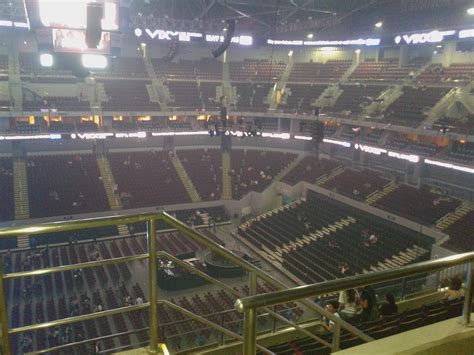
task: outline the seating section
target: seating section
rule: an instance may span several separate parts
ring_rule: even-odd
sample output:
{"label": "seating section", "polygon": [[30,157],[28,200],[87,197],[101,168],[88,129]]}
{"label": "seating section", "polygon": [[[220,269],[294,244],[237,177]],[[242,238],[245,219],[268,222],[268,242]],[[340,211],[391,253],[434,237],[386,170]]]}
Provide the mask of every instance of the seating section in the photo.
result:
{"label": "seating section", "polygon": [[322,159],[318,162],[315,156],[307,156],[301,160],[296,167],[295,167],[281,180],[284,182],[291,185],[294,185],[299,182],[303,181],[314,184],[318,179],[330,173],[339,166],[339,163],[330,160]]}
{"label": "seating section", "polygon": [[432,64],[422,72],[420,76],[417,78],[419,82],[426,84],[439,84],[440,82],[447,83],[457,84],[460,82],[468,82],[474,79],[474,63],[453,63],[449,67],[443,68],[442,64]]}
{"label": "seating section", "polygon": [[285,64],[277,63],[273,63],[266,60],[245,60],[242,62],[229,62],[229,72],[231,81],[270,81],[274,82],[279,80],[286,66]]}
{"label": "seating section", "polygon": [[27,166],[28,183],[29,189],[30,213],[31,217],[43,217],[84,213],[110,210],[103,185],[99,179],[100,175],[95,156],[88,154],[78,154],[76,155],[55,155],[33,156],[28,157]]}
{"label": "seating section", "polygon": [[291,82],[338,82],[352,64],[352,61],[348,60],[329,60],[325,63],[295,63],[290,74],[288,81]]}
{"label": "seating section", "polygon": [[39,57],[39,53],[20,53],[19,59],[20,61],[20,71],[22,75],[31,75],[54,76],[66,76],[73,79],[72,71],[70,70],[60,69],[52,67],[45,67],[41,66]]}
{"label": "seating section", "polygon": [[236,92],[238,97],[236,105],[237,110],[260,111],[264,111],[269,108],[269,103],[263,103],[266,101],[269,94],[274,84],[268,83],[260,83],[256,84],[248,83],[233,83],[232,85],[236,88]]}
{"label": "seating section", "polygon": [[220,81],[222,77],[222,62],[214,59],[203,58],[203,59],[197,61],[187,60],[180,60],[177,62],[168,62],[158,59],[152,59],[152,63],[156,73],[166,79],[205,80],[213,80]]}
{"label": "seating section", "polygon": [[375,100],[386,88],[385,86],[367,85],[341,85],[342,93],[335,102],[334,106],[326,108],[327,111],[341,113],[345,112],[349,115],[356,115],[362,112],[364,108]]}
{"label": "seating section", "polygon": [[400,68],[398,63],[398,59],[391,60],[384,60],[376,62],[372,60],[373,61],[366,61],[359,64],[354,71],[350,74],[350,80],[355,81],[400,81],[406,78],[411,71],[416,68],[412,67],[404,67]]}
{"label": "seating section", "polygon": [[448,228],[446,232],[451,237],[442,245],[457,252],[469,252],[474,250],[474,245],[472,239],[472,232],[474,229],[474,211],[471,211]]}
{"label": "seating section", "polygon": [[283,98],[286,98],[286,102],[278,106],[286,111],[295,112],[310,112],[313,107],[312,104],[316,99],[318,99],[327,87],[327,85],[319,84],[306,84],[308,85],[300,84],[289,84],[285,86],[285,90],[283,94]]}
{"label": "seating section", "polygon": [[138,78],[147,78],[148,76],[143,59],[138,57],[137,58],[125,57],[108,57],[109,64],[107,69],[104,71],[97,72],[97,76],[125,77]]}
{"label": "seating section", "polygon": [[6,55],[0,55],[0,76],[3,77],[8,75],[9,66],[8,65],[8,56]]}
{"label": "seating section", "polygon": [[165,151],[151,151],[147,152],[108,153],[108,157],[118,188],[123,205],[127,208],[158,206],[181,203],[187,203],[191,201],[171,161],[169,153]]}
{"label": "seating section", "polygon": [[236,199],[240,199],[251,191],[261,192],[272,183],[274,177],[292,161],[296,158],[296,154],[279,152],[248,150],[231,150],[231,169],[230,173],[231,177],[233,196]]}
{"label": "seating section", "polygon": [[195,149],[191,150],[178,150],[176,154],[185,168],[188,175],[193,182],[202,200],[216,200],[221,198],[221,192],[222,188],[221,184],[222,178],[222,154],[220,150],[216,149],[202,150],[204,149]]}
{"label": "seating section", "polygon": [[422,223],[433,224],[443,216],[457,208],[462,203],[458,200],[442,196],[436,193],[431,192],[426,186],[419,189],[405,185],[402,185],[391,193],[381,198],[376,204],[377,206],[395,213],[399,215]]}
{"label": "seating section", "polygon": [[169,81],[167,85],[171,94],[173,98],[173,102],[168,105],[178,109],[187,109],[194,110],[203,108],[203,104],[201,100],[198,86],[197,82],[179,81]]}
{"label": "seating section", "polygon": [[23,109],[27,111],[39,111],[42,109],[56,109],[60,111],[91,111],[90,105],[88,101],[82,101],[77,97],[63,97],[47,96],[43,97],[41,101],[23,101]]}
{"label": "seating section", "polygon": [[473,162],[474,160],[474,144],[470,143],[460,144],[455,144],[457,143],[453,144],[452,150],[448,152],[447,157],[446,155],[447,160],[452,161],[458,163],[469,164]]}
{"label": "seating section", "polygon": [[339,175],[323,184],[322,186],[348,196],[354,199],[364,200],[371,194],[381,190],[389,181],[386,179],[379,176],[373,172],[367,171],[357,171],[350,169],[346,169]]}
{"label": "seating section", "polygon": [[14,220],[14,192],[13,169],[13,162],[11,158],[0,157],[0,202],[1,200],[0,209],[0,221]]}
{"label": "seating section", "polygon": [[[313,283],[371,271],[384,270],[429,258],[429,249],[432,241],[418,233],[404,229],[396,225],[308,190],[307,201],[284,207],[256,218],[240,226],[235,233],[252,244],[260,250],[265,250],[275,260],[277,267],[281,267],[296,276],[304,283]],[[367,241],[372,234],[378,239],[373,244]],[[343,270],[341,265],[347,265],[347,269]]]}
{"label": "seating section", "polygon": [[446,95],[449,90],[448,88],[436,87],[409,87],[405,86],[402,88],[403,94],[386,109],[383,120],[391,123],[412,126],[418,126],[427,116],[428,111],[444,96]]}
{"label": "seating section", "polygon": [[[445,320],[460,316],[462,312],[463,299],[455,299],[447,302],[440,301],[407,310],[403,312],[374,321],[354,324],[356,327],[375,339],[379,339]],[[316,342],[310,338],[303,338],[287,343],[273,346],[268,349],[277,354],[329,355],[332,351],[320,343]],[[341,334],[340,343],[341,349],[347,349],[364,343],[361,339],[343,330]],[[332,335],[328,333],[321,336],[323,339],[331,343],[332,339]]]}
{"label": "seating section", "polygon": [[160,110],[160,105],[156,102],[151,102],[146,86],[151,84],[151,81],[127,80],[103,80],[98,82],[103,84],[108,101],[102,102],[102,108],[107,111],[156,111]]}

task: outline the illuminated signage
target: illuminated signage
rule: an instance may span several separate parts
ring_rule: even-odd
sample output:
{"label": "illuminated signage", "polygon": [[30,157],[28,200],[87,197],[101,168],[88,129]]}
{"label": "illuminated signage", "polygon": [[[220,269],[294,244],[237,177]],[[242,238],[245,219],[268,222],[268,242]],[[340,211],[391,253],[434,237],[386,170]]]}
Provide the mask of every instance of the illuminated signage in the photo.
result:
{"label": "illuminated signage", "polygon": [[358,150],[368,153],[376,155],[380,155],[383,153],[387,153],[387,150],[375,147],[359,144],[355,144],[355,149]]}
{"label": "illuminated signage", "polygon": [[344,40],[313,40],[309,41],[297,40],[280,40],[268,39],[266,44],[275,45],[306,46],[350,46],[354,45],[377,46],[380,44],[381,40],[378,38],[370,38],[366,39]]}
{"label": "illuminated signage", "polygon": [[461,30],[458,35],[459,37],[459,39],[474,38],[474,29],[467,29],[465,30]]}
{"label": "illuminated signage", "polygon": [[71,138],[74,139],[88,140],[97,139],[106,139],[107,137],[111,137],[115,135],[112,133],[73,133],[72,135],[71,133]]}
{"label": "illuminated signage", "polygon": [[[179,42],[189,42],[193,39],[203,39],[207,42],[224,42],[224,36],[218,35],[208,34],[204,35],[203,33],[197,32],[190,32],[174,31],[158,29],[153,30],[146,28],[147,29],[136,28],[134,31],[135,36],[138,37],[147,36],[151,39],[164,40],[170,40],[177,35]],[[250,36],[243,36],[236,36],[231,39],[231,43],[243,45],[253,45],[253,38]]]}
{"label": "illuminated signage", "polygon": [[9,141],[14,140],[30,140],[43,139],[47,139],[54,140],[61,139],[61,134],[40,134],[36,135],[18,135],[4,136],[0,136],[0,140],[5,140]]}
{"label": "illuminated signage", "polygon": [[122,133],[115,133],[115,138],[146,138],[147,136],[146,132],[140,132],[124,133],[120,132]]}
{"label": "illuminated signage", "polygon": [[323,141],[325,143],[333,144],[342,146],[348,148],[352,147],[351,146],[351,143],[349,142],[340,141],[324,138]]}
{"label": "illuminated signage", "polygon": [[54,51],[59,52],[79,53],[83,52],[108,54],[110,50],[111,41],[110,32],[102,32],[100,41],[97,48],[89,48],[86,43],[86,36],[85,31],[81,30],[57,29],[53,29],[52,33],[53,37],[53,47]]}
{"label": "illuminated signage", "polygon": [[304,136],[295,135],[294,138],[298,140],[305,140],[309,141],[312,140],[312,137]]}
{"label": "illuminated signage", "polygon": [[406,154],[390,151],[388,151],[388,156],[391,157],[403,160],[406,160],[415,163],[419,162],[419,156],[411,154]]}
{"label": "illuminated signage", "polygon": [[415,44],[434,43],[438,43],[443,41],[446,37],[451,36],[456,34],[456,30],[438,31],[437,30],[427,33],[419,33],[399,35],[394,38],[395,44]]}
{"label": "illuminated signage", "polygon": [[433,165],[437,166],[451,169],[468,173],[474,174],[474,168],[470,168],[462,166],[456,165],[449,163],[442,162],[440,161],[436,161],[428,159],[424,159],[424,161],[426,164]]}

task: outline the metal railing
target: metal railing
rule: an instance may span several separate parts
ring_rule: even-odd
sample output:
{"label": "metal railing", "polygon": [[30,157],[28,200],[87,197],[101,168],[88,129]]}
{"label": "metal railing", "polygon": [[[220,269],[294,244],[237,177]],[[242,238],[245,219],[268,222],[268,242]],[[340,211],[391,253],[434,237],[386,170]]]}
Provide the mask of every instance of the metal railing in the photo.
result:
{"label": "metal railing", "polygon": [[[422,262],[397,268],[339,279],[277,291],[261,295],[255,295],[236,300],[235,308],[240,312],[245,312],[244,321],[245,319],[244,340],[244,355],[248,355],[255,354],[256,348],[256,336],[255,332],[256,316],[257,310],[262,307],[267,307],[283,303],[295,301],[309,297],[313,297],[335,292],[369,285],[377,283],[395,280],[401,278],[425,273],[438,271],[450,267],[463,264],[468,264],[466,279],[466,291],[463,309],[463,322],[467,327],[471,322],[471,315],[473,291],[474,282],[473,277],[473,270],[474,252],[470,252],[439,259]],[[340,331],[340,325],[336,322],[333,337],[333,351],[338,350]]]}
{"label": "metal railing", "polygon": [[[74,221],[65,221],[0,229],[0,238],[27,236],[50,233],[65,232],[124,224],[147,223],[147,253],[143,254],[89,262],[3,274],[3,262],[0,262],[0,305],[1,339],[3,354],[10,355],[11,351],[9,337],[11,335],[84,321],[146,309],[149,311],[150,351],[156,354],[159,350],[158,305],[161,303],[171,307],[194,320],[199,321],[220,332],[243,342],[243,337],[184,309],[174,304],[158,299],[157,261],[159,257],[164,257],[177,263],[180,267],[191,268],[193,273],[232,293],[238,297],[242,296],[223,283],[196,269],[169,254],[156,250],[156,222],[160,221],[179,231],[202,246],[219,255],[246,271],[249,276],[249,295],[257,295],[257,280],[260,278],[275,289],[286,289],[288,286],[211,240],[171,216],[165,212],[136,215],[124,215],[86,219]],[[35,324],[9,329],[7,306],[4,293],[4,281],[21,277],[29,277],[74,270],[127,262],[147,259],[149,262],[148,278],[149,278],[148,302],[141,305],[128,306],[109,310]],[[353,326],[339,318],[335,317],[320,306],[309,300],[303,300],[299,302],[309,309],[332,320],[338,325],[366,341],[373,339]],[[276,319],[329,347],[334,346],[270,309],[265,311]],[[268,353],[272,353],[259,345],[254,347]],[[244,327],[253,326],[244,319]],[[100,341],[102,337],[83,342]]]}

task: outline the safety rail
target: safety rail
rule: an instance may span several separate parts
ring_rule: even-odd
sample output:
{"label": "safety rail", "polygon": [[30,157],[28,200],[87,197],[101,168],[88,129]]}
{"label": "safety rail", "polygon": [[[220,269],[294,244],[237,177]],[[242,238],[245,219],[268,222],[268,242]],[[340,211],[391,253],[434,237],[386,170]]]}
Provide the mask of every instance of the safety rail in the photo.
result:
{"label": "safety rail", "polygon": [[[434,272],[450,267],[463,264],[468,264],[466,280],[466,291],[463,309],[463,324],[469,326],[471,322],[471,317],[473,290],[474,282],[473,278],[474,252],[469,252],[439,259],[422,262],[397,268],[344,278],[267,293],[263,295],[256,295],[238,299],[235,304],[237,311],[245,313],[244,318],[245,325],[243,350],[245,355],[255,354],[256,350],[256,335],[255,330],[257,310],[262,307],[267,307],[283,303],[291,302],[310,297],[314,297],[330,293],[369,285],[377,283],[389,281],[419,274]],[[335,323],[333,334],[333,338],[332,351],[339,350],[340,324]]]}
{"label": "safety rail", "polygon": [[[158,299],[157,261],[159,257],[165,257],[186,268],[191,266],[164,252],[156,250],[156,222],[161,221],[183,233],[197,243],[245,270],[249,276],[249,295],[257,295],[257,283],[258,277],[276,289],[286,289],[288,286],[211,240],[176,219],[165,212],[136,215],[123,215],[76,220],[5,228],[0,229],[0,238],[6,238],[14,236],[33,235],[61,232],[65,232],[124,224],[147,223],[147,253],[138,255],[60,266],[34,270],[3,274],[3,262],[0,262],[0,304],[1,340],[3,354],[10,355],[11,351],[9,340],[9,335],[88,320],[145,309],[149,309],[149,323],[150,337],[149,350],[153,353],[158,353],[159,349],[158,314],[158,305],[161,303],[173,308],[189,317],[242,342],[243,337],[167,301]],[[22,277],[28,277],[72,270],[96,267],[116,263],[120,263],[148,259],[149,268],[148,273],[149,283],[148,302],[141,305],[128,306],[104,311],[9,329],[7,308],[4,293],[4,280]],[[298,301],[309,309],[332,320],[341,327],[366,341],[373,339],[350,324],[332,315],[320,306],[309,300]],[[270,309],[265,311],[276,319],[329,347],[333,347],[329,343]],[[212,283],[229,291],[238,297],[242,296],[221,282],[192,267],[192,272]],[[267,353],[272,353],[263,347],[255,345],[255,347]]]}

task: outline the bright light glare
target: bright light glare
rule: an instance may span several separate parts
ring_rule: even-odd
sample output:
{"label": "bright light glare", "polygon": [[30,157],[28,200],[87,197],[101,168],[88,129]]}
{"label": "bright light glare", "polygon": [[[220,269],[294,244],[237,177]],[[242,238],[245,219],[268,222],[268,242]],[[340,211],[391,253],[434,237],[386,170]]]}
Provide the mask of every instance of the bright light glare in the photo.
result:
{"label": "bright light glare", "polygon": [[314,37],[313,33],[309,33],[307,36],[308,39],[312,39]]}
{"label": "bright light glare", "polygon": [[106,68],[108,64],[107,59],[106,57],[102,55],[84,54],[82,56],[82,63],[85,68],[98,69],[102,69]]}
{"label": "bright light glare", "polygon": [[54,62],[53,57],[51,54],[41,54],[40,57],[40,62],[41,66],[46,67],[52,67]]}
{"label": "bright light glare", "polygon": [[375,25],[376,28],[381,28],[383,26],[383,22],[377,22]]}
{"label": "bright light glare", "polygon": [[288,56],[291,57],[293,56],[293,52],[291,49],[288,53]]}
{"label": "bright light glare", "polygon": [[474,7],[472,8],[467,9],[467,13],[470,15],[474,15]]}
{"label": "bright light glare", "polygon": [[360,54],[361,52],[361,50],[360,49],[356,49],[355,52],[356,54]]}

